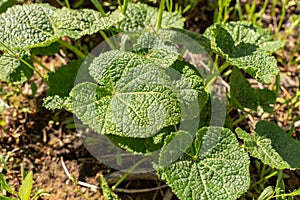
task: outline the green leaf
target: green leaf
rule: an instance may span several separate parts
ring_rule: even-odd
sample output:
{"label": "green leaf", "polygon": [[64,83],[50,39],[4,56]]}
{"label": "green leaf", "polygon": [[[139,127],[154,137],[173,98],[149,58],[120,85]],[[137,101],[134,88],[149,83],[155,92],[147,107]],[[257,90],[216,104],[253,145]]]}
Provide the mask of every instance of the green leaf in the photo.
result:
{"label": "green leaf", "polygon": [[5,190],[9,193],[11,194],[15,194],[17,193],[13,188],[8,185],[4,176],[1,172],[0,174],[0,188],[1,190]]}
{"label": "green leaf", "polygon": [[[6,50],[5,46],[16,50],[23,49],[48,46],[63,36],[68,36],[74,39],[77,39],[86,34],[93,34],[101,30],[106,30],[117,23],[122,20],[121,14],[115,13],[106,17],[101,17],[100,13],[89,9],[77,10],[72,10],[64,8],[60,9],[57,9],[47,4],[26,4],[22,5],[17,5],[10,8],[4,13],[0,14],[0,31],[2,35],[0,39],[0,50]],[[4,47],[1,43],[5,44]]]}
{"label": "green leaf", "polygon": [[[0,31],[2,35],[0,41],[10,48],[13,49],[22,49],[36,47],[47,46],[59,38],[60,37],[55,35],[55,27],[53,27],[51,18],[49,17],[53,16],[56,9],[48,4],[31,4],[29,5],[25,4],[23,5],[17,5],[10,8],[4,13],[0,14]],[[5,48],[0,43],[0,50],[5,50]]]}
{"label": "green leaf", "polygon": [[182,72],[173,68],[172,62],[169,67],[163,65],[155,59],[149,58],[132,53],[117,51],[110,51],[100,55],[94,59],[89,68],[90,74],[97,83],[86,82],[76,85],[71,92],[74,112],[83,122],[100,134],[114,134],[122,137],[143,138],[152,137],[160,132],[160,130],[171,125],[175,125],[185,118],[194,117],[195,110],[192,105],[205,103],[207,99],[207,95],[204,91],[204,82],[199,76],[191,75],[187,65]]}
{"label": "green leaf", "polygon": [[81,65],[83,61],[81,60],[75,60],[66,65],[61,67],[56,71],[49,74],[48,83],[50,89],[48,90],[47,97],[44,98],[44,101],[43,106],[48,109],[61,109],[63,108],[70,109],[70,99],[69,94],[73,87],[74,87],[76,76]]}
{"label": "green leaf", "polygon": [[20,200],[16,198],[6,197],[0,195],[0,200]]}
{"label": "green leaf", "polygon": [[26,177],[23,181],[21,186],[20,187],[18,194],[18,195],[20,199],[21,200],[29,200],[30,198],[30,194],[32,189],[33,181],[33,173],[31,172],[29,172]]}
{"label": "green leaf", "polygon": [[[129,3],[126,11],[126,15],[122,21],[117,25],[116,26],[117,29],[124,32],[133,32],[140,31],[144,29],[152,29],[156,26],[158,15],[158,9],[146,5],[146,4],[139,3],[133,4],[135,3]],[[163,14],[161,27],[164,28],[168,28],[172,27],[179,28],[183,28],[185,19],[177,13],[165,12]],[[120,11],[116,9],[115,13],[120,13]]]}
{"label": "green leaf", "polygon": [[74,39],[78,39],[85,35],[91,35],[96,33],[101,30],[107,30],[109,29],[123,19],[122,13],[115,12],[107,17],[102,17],[101,13],[97,11],[90,9],[86,9],[74,10],[66,8],[63,8],[56,11],[53,16],[53,22],[55,26],[58,30],[59,35],[68,36]]}
{"label": "green leaf", "polygon": [[210,39],[211,43],[211,47],[213,51],[221,56],[226,59],[226,61],[233,65],[243,69],[248,73],[259,81],[266,83],[271,83],[273,79],[273,75],[276,75],[279,71],[277,67],[276,61],[274,57],[267,54],[272,50],[277,50],[275,49],[283,44],[278,44],[274,45],[272,41],[272,36],[268,32],[262,29],[255,27],[250,23],[244,22],[230,22],[223,24],[215,24],[208,28],[205,32],[205,36]]}
{"label": "green leaf", "polygon": [[[249,165],[250,163],[249,158],[245,152],[241,149],[235,136],[229,129],[218,127],[206,127],[200,129],[196,134],[195,138],[190,134],[186,132],[180,132],[174,135],[162,149],[161,156],[166,155],[166,156],[160,158],[160,164],[155,164],[154,166],[158,172],[159,177],[166,181],[171,187],[173,192],[181,199],[192,200],[227,199],[236,199],[248,189],[250,182]],[[161,164],[163,158],[168,158],[167,155],[174,158],[178,157],[180,151],[182,155],[175,161],[166,166]],[[179,137],[171,148],[169,146],[174,139],[176,139],[179,133]],[[186,146],[191,142],[190,146]]]}
{"label": "green leaf", "polygon": [[119,199],[117,194],[115,194],[109,186],[106,180],[102,174],[100,174],[100,183],[103,195],[106,200],[117,200]]}
{"label": "green leaf", "polygon": [[236,106],[237,108],[244,109],[244,107],[249,108],[255,111],[258,105],[258,99],[257,94],[254,88],[252,88],[250,84],[247,79],[246,79],[238,68],[234,67],[231,74],[230,79],[230,92],[231,100],[232,104]]}
{"label": "green leaf", "polygon": [[158,31],[158,35],[166,40],[172,41],[173,43],[182,45],[184,47],[191,52],[194,53],[198,54],[203,52],[204,50],[208,51],[212,50],[210,48],[210,43],[209,39],[205,37],[200,34],[184,29],[176,28],[169,28],[167,29],[161,29]]}
{"label": "green leaf", "polygon": [[258,95],[259,104],[263,109],[265,112],[272,113],[274,112],[274,105],[276,101],[277,96],[276,96],[275,92],[272,91],[267,89],[256,89],[257,97]]}
{"label": "green leaf", "polygon": [[42,47],[32,48],[31,51],[34,55],[37,55],[48,56],[56,54],[58,51],[59,53],[60,44],[56,42],[54,43],[53,43],[48,46]]}
{"label": "green leaf", "polygon": [[0,0],[0,13],[5,12],[7,9],[8,8],[14,5],[17,1],[15,0]]}
{"label": "green leaf", "polygon": [[14,51],[14,55],[12,52],[5,53],[1,56],[0,57],[0,72],[1,70],[0,76],[0,80],[11,83],[17,84],[22,83],[32,77],[33,73],[33,70],[26,65],[16,57],[16,55],[29,63],[31,63],[30,56],[28,52],[20,51]]}
{"label": "green leaf", "polygon": [[267,186],[269,187],[265,188],[258,198],[258,200],[265,200],[271,197],[275,192],[272,186]]}
{"label": "green leaf", "polygon": [[246,149],[250,154],[252,156],[259,159],[264,163],[274,168],[281,169],[300,169],[300,143],[289,136],[285,132],[285,131],[272,122],[260,121],[257,125],[253,136],[239,128],[236,129],[236,134],[237,132],[239,138],[243,140]]}

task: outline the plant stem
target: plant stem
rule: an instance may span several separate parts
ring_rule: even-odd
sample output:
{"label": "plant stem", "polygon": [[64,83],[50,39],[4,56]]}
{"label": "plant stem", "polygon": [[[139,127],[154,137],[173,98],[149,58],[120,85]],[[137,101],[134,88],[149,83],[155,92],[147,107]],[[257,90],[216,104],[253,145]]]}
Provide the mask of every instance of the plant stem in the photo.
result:
{"label": "plant stem", "polygon": [[256,7],[256,0],[253,0],[252,2],[252,6],[251,6],[249,15],[248,16],[248,21],[252,21],[253,23],[253,17]]}
{"label": "plant stem", "polygon": [[128,5],[128,0],[124,0],[122,10],[122,14],[125,15]]}
{"label": "plant stem", "polygon": [[70,44],[69,43],[62,40],[58,40],[58,43],[64,46],[70,50],[74,53],[75,53],[75,55],[79,58],[83,59],[87,56],[85,55],[79,50],[75,47]]}
{"label": "plant stem", "polygon": [[103,17],[107,16],[106,15],[106,14],[103,8],[99,2],[98,0],[90,0],[99,12],[100,12]]}
{"label": "plant stem", "polygon": [[260,17],[258,21],[259,26],[260,25],[262,21],[263,15],[265,12],[268,4],[268,0],[265,0],[264,4],[262,9],[258,14]]}
{"label": "plant stem", "polygon": [[49,73],[50,72],[52,71],[48,68],[41,62],[33,56],[33,61],[39,64],[39,66],[40,66]]}
{"label": "plant stem", "polygon": [[70,5],[68,0],[65,0],[66,5],[68,9],[70,9]]}
{"label": "plant stem", "polygon": [[28,67],[38,74],[38,76],[40,76],[47,84],[47,80],[41,75],[41,73],[37,70],[30,64],[26,61],[20,57],[12,50],[8,47],[2,42],[0,40],[0,44],[6,48],[9,52],[13,54],[14,57],[15,55],[15,58],[22,62]]}
{"label": "plant stem", "polygon": [[103,31],[99,31],[99,32],[105,41],[106,43],[107,41],[107,43],[112,50],[115,50],[116,48],[112,42],[111,41],[109,37],[108,39],[108,37]]}
{"label": "plant stem", "polygon": [[293,61],[295,55],[299,47],[300,43],[300,36],[298,36],[296,44],[293,49],[291,55],[291,56],[289,60],[288,65],[291,65]]}
{"label": "plant stem", "polygon": [[121,179],[119,179],[117,183],[116,182],[114,186],[112,186],[112,190],[115,190],[118,185],[124,181],[129,174],[133,172],[135,168],[147,159],[148,159],[147,157],[139,161],[135,164],[123,175]]}
{"label": "plant stem", "polygon": [[283,21],[285,17],[286,11],[286,6],[288,1],[286,0],[283,1],[282,9],[282,13],[281,14],[279,23],[277,27],[276,34],[278,34],[278,32],[279,32],[282,25]]}
{"label": "plant stem", "polygon": [[250,113],[246,113],[239,118],[233,122],[232,121],[232,126],[235,126],[239,123],[244,119],[246,118],[246,116]]}
{"label": "plant stem", "polygon": [[165,0],[161,0],[160,3],[159,11],[158,15],[158,19],[156,27],[157,31],[161,28],[162,21],[162,17],[165,5]]}
{"label": "plant stem", "polygon": [[222,0],[218,0],[218,6],[219,8],[218,13],[217,22],[221,22],[222,18],[223,10],[223,5]]}

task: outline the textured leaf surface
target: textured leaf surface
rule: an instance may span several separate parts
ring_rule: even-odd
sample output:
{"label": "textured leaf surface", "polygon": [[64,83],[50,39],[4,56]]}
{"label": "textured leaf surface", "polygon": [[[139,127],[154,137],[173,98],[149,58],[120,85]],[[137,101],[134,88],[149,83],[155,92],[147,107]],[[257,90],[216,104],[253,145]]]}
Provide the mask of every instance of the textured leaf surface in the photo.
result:
{"label": "textured leaf surface", "polygon": [[[87,82],[78,85],[73,89],[71,93],[73,104],[74,112],[84,123],[88,125],[100,134],[114,134],[122,137],[143,138],[151,137],[157,134],[162,128],[179,123],[182,119],[182,112],[187,115],[181,108],[181,99],[185,99],[187,95],[191,98],[196,100],[198,106],[198,98],[206,102],[207,95],[204,91],[204,83],[202,79],[192,78],[170,67],[163,65],[159,62],[155,62],[156,59],[148,58],[133,53],[117,51],[109,51],[95,58],[89,68],[90,74],[98,84]],[[199,94],[205,94],[202,98]],[[190,81],[194,81],[189,84]]]}
{"label": "textured leaf surface", "polygon": [[107,17],[102,17],[100,12],[89,9],[73,10],[65,8],[57,10],[54,14],[53,18],[53,22],[55,26],[58,30],[59,35],[69,36],[70,37],[76,39],[80,38],[81,36],[94,34],[101,30],[106,30],[108,29],[120,21],[123,17],[119,12],[115,12],[111,15]]}
{"label": "textured leaf surface", "polygon": [[66,65],[61,67],[56,71],[49,74],[48,83],[50,89],[48,90],[47,97],[44,98],[44,101],[43,106],[48,109],[61,109],[63,108],[70,109],[70,99],[69,94],[71,90],[74,86],[75,79],[80,66],[81,66],[82,60],[76,60],[78,61],[73,61]]}
{"label": "textured leaf surface", "polygon": [[231,22],[224,24],[217,24],[210,27],[206,30],[205,35],[207,37],[211,40],[211,48],[218,54],[225,58],[231,64],[243,69],[248,73],[259,81],[267,83],[271,83],[273,79],[273,75],[277,74],[279,71],[277,67],[276,61],[274,57],[267,54],[272,50],[276,50],[276,48],[282,46],[282,44],[278,44],[272,41],[271,42],[272,38],[268,32],[262,29],[254,27],[249,23],[243,22]]}
{"label": "textured leaf surface", "polygon": [[183,29],[175,28],[170,28],[168,29],[161,29],[158,31],[158,35],[166,40],[172,41],[173,43],[182,45],[188,50],[194,53],[198,54],[205,50],[208,51],[210,50],[210,40],[200,34]]}
{"label": "textured leaf surface", "polygon": [[[130,2],[126,11],[126,17],[115,27],[118,29],[124,32],[131,32],[140,31],[146,28],[147,29],[156,27],[158,13],[158,9],[157,8],[153,8],[144,4],[138,3],[134,4]],[[163,13],[162,22],[162,28],[176,27],[177,28],[183,28],[184,24],[184,18],[178,14],[176,13],[165,12]],[[118,10],[114,12],[121,12]]]}
{"label": "textured leaf surface", "polygon": [[287,135],[284,130],[283,130],[272,122],[262,121],[257,124],[254,135],[252,136],[246,132],[239,128],[236,130],[238,137],[244,141],[245,147],[250,154],[250,155],[259,159],[264,163],[274,168],[281,169],[300,169],[300,143]]}
{"label": "textured leaf surface", "polygon": [[[29,5],[25,4],[23,5],[17,5],[10,8],[4,13],[0,14],[0,31],[2,35],[0,41],[8,47],[12,49],[21,49],[37,47],[43,47],[49,45],[63,36],[68,36],[74,39],[77,39],[82,36],[88,34],[93,34],[100,30],[104,30],[108,29],[123,18],[119,13],[115,13],[106,17],[101,17],[99,13],[95,11],[87,9],[79,10],[71,10],[63,8],[61,9],[57,9],[47,4],[31,4]],[[5,50],[4,46],[0,45],[0,50]]]}
{"label": "textured leaf surface", "polygon": [[13,53],[5,53],[1,56],[0,57],[0,69],[1,73],[0,74],[0,80],[11,83],[16,83],[14,84],[22,83],[30,78],[33,74],[33,70],[26,65],[21,61],[13,54],[15,54],[20,57],[24,60],[30,63],[30,57],[27,51],[27,53],[23,51],[17,51]]}
{"label": "textured leaf surface", "polygon": [[[50,16],[53,16],[56,9],[47,4],[33,4],[29,5],[23,4],[25,5],[17,5],[8,9],[6,12],[0,15],[0,31],[2,35],[0,41],[10,48],[15,49],[22,49],[30,47],[41,46],[46,46],[53,42],[53,41],[57,39],[57,36],[55,36],[55,28],[52,26]],[[0,49],[6,49],[0,45]]]}
{"label": "textured leaf surface", "polygon": [[181,139],[175,144],[173,149],[169,148],[167,152],[168,144],[165,144],[162,150],[162,154],[169,152],[169,157],[185,149],[187,143],[184,141],[194,141],[185,152],[186,153],[181,152],[181,157],[174,162],[166,166],[154,165],[158,172],[159,176],[171,186],[172,190],[180,199],[195,200],[214,199],[218,200],[229,199],[236,199],[247,190],[250,183],[249,172],[249,158],[245,152],[239,147],[238,142],[233,133],[228,129],[217,127],[211,127],[207,128],[203,128],[198,131],[194,140],[192,136],[186,132],[179,132]]}

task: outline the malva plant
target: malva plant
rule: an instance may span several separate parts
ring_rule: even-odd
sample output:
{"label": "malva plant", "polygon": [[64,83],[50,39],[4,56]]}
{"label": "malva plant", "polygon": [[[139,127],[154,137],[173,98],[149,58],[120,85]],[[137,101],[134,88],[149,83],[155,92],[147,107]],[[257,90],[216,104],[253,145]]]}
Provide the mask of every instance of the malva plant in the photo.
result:
{"label": "malva plant", "polygon": [[[243,74],[242,70],[261,83],[272,83],[274,77],[279,72],[275,59],[271,54],[282,47],[284,43],[280,41],[274,41],[269,32],[248,22],[236,22],[216,23],[207,28],[203,36],[183,29],[185,19],[176,13],[163,12],[164,0],[159,10],[140,3],[135,4],[125,1],[122,9],[109,14],[88,9],[74,10],[67,8],[58,9],[46,4],[15,5],[0,15],[0,49],[3,53],[0,58],[1,80],[12,83],[20,83],[29,79],[34,71],[40,75],[33,65],[35,55],[41,54],[46,55],[63,46],[74,52],[78,59],[73,61],[53,72],[49,72],[47,77],[42,77],[50,88],[44,100],[44,106],[49,109],[65,109],[73,113],[85,124],[101,135],[105,135],[116,145],[128,151],[149,156],[156,150],[160,150],[153,163],[159,177],[166,182],[180,199],[198,200],[203,199],[236,199],[246,192],[250,185],[250,156],[258,159],[275,169],[300,169],[300,144],[274,123],[262,120],[256,125],[255,132],[250,134],[239,128],[233,130],[233,126],[248,115],[258,110],[272,114],[277,93],[267,89],[253,89]],[[233,122],[228,115],[224,127],[210,126],[211,102],[212,95],[210,85],[216,75],[204,77],[196,67],[184,60],[183,55],[178,49],[178,43],[186,45],[186,50],[193,53],[200,46],[211,54],[219,58],[214,67],[221,72],[231,66],[229,103],[228,110],[239,109],[245,113],[244,117]],[[76,40],[86,35],[92,35],[98,32],[105,36],[104,31],[127,34],[131,36],[138,33],[130,51],[126,51],[110,42],[113,49],[86,60],[84,54],[73,46],[60,39],[64,36]],[[82,77],[79,82],[76,77],[83,65],[88,77]],[[197,130],[189,130],[183,123],[191,123],[196,126]],[[184,44],[186,38],[196,41],[197,45]],[[224,63],[219,66],[220,59]]]}

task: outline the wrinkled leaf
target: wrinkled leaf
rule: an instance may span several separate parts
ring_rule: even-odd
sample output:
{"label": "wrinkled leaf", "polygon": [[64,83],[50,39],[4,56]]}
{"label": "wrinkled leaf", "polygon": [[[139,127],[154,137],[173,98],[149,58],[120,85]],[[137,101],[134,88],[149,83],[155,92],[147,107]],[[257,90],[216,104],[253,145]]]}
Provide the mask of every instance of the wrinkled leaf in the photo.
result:
{"label": "wrinkled leaf", "polygon": [[209,39],[205,37],[200,34],[183,29],[177,28],[170,28],[168,29],[161,29],[158,31],[158,35],[166,40],[172,41],[173,43],[182,45],[184,47],[191,52],[198,54],[203,52],[204,50],[209,51],[210,51],[210,43]]}
{"label": "wrinkled leaf", "polygon": [[79,39],[81,36],[94,34],[101,30],[107,30],[114,25],[120,21],[123,17],[121,13],[115,12],[107,17],[102,17],[100,12],[89,9],[72,10],[72,9],[63,8],[57,10],[54,14],[53,18],[53,22],[55,26],[58,30],[59,35],[68,36],[75,39]]}
{"label": "wrinkled leaf", "polygon": [[[122,21],[117,25],[116,26],[117,29],[124,32],[133,32],[140,31],[144,29],[154,29],[156,26],[158,14],[158,9],[156,8],[151,7],[145,4],[139,3],[133,4],[135,3],[129,3],[126,11],[126,15]],[[164,12],[163,14],[161,27],[164,28],[174,27],[177,28],[183,28],[184,24],[184,18],[180,15],[178,13]],[[117,10],[115,12],[119,13],[121,11]]]}
{"label": "wrinkled leaf", "polygon": [[243,69],[248,73],[259,81],[266,83],[271,83],[274,75],[276,75],[279,71],[277,67],[276,61],[274,57],[269,55],[270,50],[276,50],[276,47],[282,46],[282,44],[278,44],[274,45],[271,41],[272,37],[268,32],[260,28],[255,27],[249,23],[245,22],[231,22],[223,24],[216,24],[208,28],[205,32],[205,36],[210,39],[211,43],[211,47],[213,51],[226,59],[226,61],[233,65]]}
{"label": "wrinkled leaf", "polygon": [[243,140],[246,149],[250,154],[252,156],[259,159],[264,163],[274,168],[281,169],[300,169],[300,143],[289,136],[285,132],[285,131],[272,122],[260,121],[257,125],[253,136],[239,128],[236,129],[239,138]]}
{"label": "wrinkled leaf", "polygon": [[90,74],[98,84],[87,82],[79,84],[71,91],[74,112],[83,122],[100,134],[114,134],[122,137],[143,138],[152,137],[165,127],[179,123],[182,119],[193,116],[195,112],[193,105],[199,106],[199,102],[206,103],[207,95],[204,91],[204,82],[200,77],[189,73],[188,66],[183,71],[177,70],[170,62],[170,68],[154,61],[157,59],[148,58],[133,53],[116,51],[110,51],[100,55],[94,59],[89,68]]}
{"label": "wrinkled leaf", "polygon": [[14,51],[16,52],[11,52],[5,53],[1,56],[0,57],[0,72],[1,70],[0,76],[0,80],[11,83],[17,84],[22,83],[32,77],[33,74],[33,70],[16,57],[17,56],[21,58],[30,64],[32,63],[30,59],[30,55],[26,52],[22,51]]}
{"label": "wrinkled leaf", "polygon": [[18,194],[18,195],[20,199],[21,200],[29,200],[30,198],[30,194],[32,189],[33,183],[33,173],[31,172],[29,172],[26,177],[23,181],[21,186],[20,187]]}
{"label": "wrinkled leaf", "polygon": [[48,109],[59,109],[66,108],[66,109],[70,108],[70,99],[69,94],[72,89],[74,86],[77,73],[81,65],[82,61],[83,60],[75,60],[77,61],[72,61],[68,64],[59,68],[58,70],[49,74],[48,83],[50,89],[48,90],[47,97],[44,98],[44,101],[43,106]]}
{"label": "wrinkled leaf", "polygon": [[[25,4],[23,5],[17,5],[10,8],[4,13],[0,14],[0,31],[2,35],[0,39],[0,42],[2,42],[7,46],[12,49],[23,49],[33,47],[46,46],[59,38],[55,35],[55,31],[56,31],[51,22],[50,16],[53,16],[56,9],[48,4],[31,4],[29,5]],[[1,51],[6,49],[0,45]]]}
{"label": "wrinkled leaf", "polygon": [[[45,47],[56,41],[63,36],[68,36],[74,39],[77,39],[86,34],[93,34],[101,30],[106,30],[122,19],[121,14],[115,13],[106,17],[101,17],[99,13],[95,11],[87,9],[79,10],[72,10],[64,8],[60,9],[57,9],[47,4],[36,4],[31,4],[17,5],[10,8],[4,13],[0,14],[0,31],[2,35],[0,41],[8,47],[12,49],[23,49],[37,47]],[[5,50],[4,46],[0,45],[0,50]]]}
{"label": "wrinkled leaf", "polygon": [[171,187],[173,192],[181,199],[192,200],[227,199],[236,199],[247,190],[250,183],[249,172],[249,158],[245,152],[241,149],[235,136],[229,129],[218,127],[210,127],[208,128],[203,128],[198,131],[194,139],[192,135],[186,132],[180,132],[178,133],[181,139],[178,139],[173,148],[168,147],[172,140],[176,139],[176,134],[162,149],[161,157],[165,154],[170,156],[164,156],[164,158],[177,157],[181,155],[177,160],[167,165],[160,165],[163,163],[161,159],[159,164],[155,164],[154,166],[158,172],[159,177],[166,181]]}

